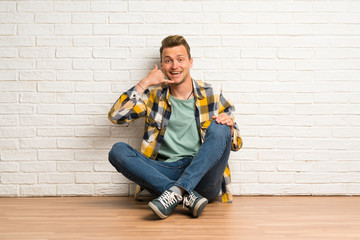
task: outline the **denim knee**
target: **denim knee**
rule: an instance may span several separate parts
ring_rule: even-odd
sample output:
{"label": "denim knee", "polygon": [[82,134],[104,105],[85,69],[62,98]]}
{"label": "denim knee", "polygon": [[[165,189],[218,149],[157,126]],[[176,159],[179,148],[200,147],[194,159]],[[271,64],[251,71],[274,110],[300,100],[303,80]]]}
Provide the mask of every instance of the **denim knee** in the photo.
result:
{"label": "denim knee", "polygon": [[227,139],[225,140],[231,139],[231,132],[230,127],[224,124],[217,123],[216,121],[212,121],[212,122],[206,131],[206,136],[209,135],[217,139],[223,139],[221,138]]}
{"label": "denim knee", "polygon": [[117,142],[119,143],[115,143],[109,153],[109,158],[108,158],[111,164],[114,166],[118,164],[121,164],[121,161],[125,158],[121,155],[123,155],[125,149],[128,148],[128,144],[121,142]]}

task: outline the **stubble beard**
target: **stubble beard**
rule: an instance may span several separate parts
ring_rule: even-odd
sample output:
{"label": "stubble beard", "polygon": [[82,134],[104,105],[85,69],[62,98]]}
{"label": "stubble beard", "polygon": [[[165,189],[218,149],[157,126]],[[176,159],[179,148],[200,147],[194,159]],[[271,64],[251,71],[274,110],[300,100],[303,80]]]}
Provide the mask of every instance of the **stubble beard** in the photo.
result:
{"label": "stubble beard", "polygon": [[182,80],[181,78],[181,81],[177,83],[171,83],[174,85],[178,86],[184,83],[185,81],[186,83],[187,78],[188,80],[189,74],[188,72],[183,78]]}

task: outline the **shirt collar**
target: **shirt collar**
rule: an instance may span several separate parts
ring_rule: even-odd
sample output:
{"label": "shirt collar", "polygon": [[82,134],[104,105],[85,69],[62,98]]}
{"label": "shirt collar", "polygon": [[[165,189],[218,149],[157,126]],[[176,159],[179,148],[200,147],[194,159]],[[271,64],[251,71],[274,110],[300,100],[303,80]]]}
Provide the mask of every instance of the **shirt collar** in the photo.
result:
{"label": "shirt collar", "polygon": [[[194,97],[201,100],[202,99],[205,97],[205,92],[204,88],[200,87],[198,83],[198,82],[193,79],[192,80],[194,92]],[[162,98],[167,101],[168,104],[170,104],[170,89],[169,84],[167,84],[163,87],[162,92]]]}
{"label": "shirt collar", "polygon": [[192,79],[193,82],[194,94],[195,97],[201,100],[202,99],[205,97],[205,92],[204,88],[200,87],[197,81],[196,81]]}

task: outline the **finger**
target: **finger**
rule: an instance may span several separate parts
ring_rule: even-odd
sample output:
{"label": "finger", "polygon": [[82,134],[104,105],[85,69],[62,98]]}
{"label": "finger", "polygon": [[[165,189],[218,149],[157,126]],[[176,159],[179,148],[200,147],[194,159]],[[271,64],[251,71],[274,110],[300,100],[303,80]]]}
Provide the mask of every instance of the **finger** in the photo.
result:
{"label": "finger", "polygon": [[231,120],[229,119],[224,119],[224,121],[226,124],[231,123]]}
{"label": "finger", "polygon": [[232,122],[231,119],[227,118],[228,117],[224,117],[220,119],[220,122],[223,124],[228,124]]}
{"label": "finger", "polygon": [[229,122],[227,120],[223,120],[222,119],[221,124],[226,124],[226,126]]}
{"label": "finger", "polygon": [[157,70],[158,74],[164,79],[165,79],[165,76],[161,70]]}
{"label": "finger", "polygon": [[227,118],[225,116],[221,115],[217,118],[221,121],[227,120]]}
{"label": "finger", "polygon": [[233,122],[231,121],[226,124],[226,125],[230,127],[233,127]]}
{"label": "finger", "polygon": [[223,124],[227,123],[222,119],[217,119],[217,121],[216,119],[217,123]]}
{"label": "finger", "polygon": [[156,63],[153,70],[158,70],[158,67]]}
{"label": "finger", "polygon": [[166,83],[171,84],[175,82],[171,80],[166,80],[165,84]]}
{"label": "finger", "polygon": [[164,78],[163,80],[162,78],[162,83],[174,83],[174,81],[173,80],[169,80]]}
{"label": "finger", "polygon": [[224,121],[223,120],[223,119],[219,117],[215,120],[219,123]]}
{"label": "finger", "polygon": [[227,121],[232,121],[230,117],[227,115],[223,115],[223,119]]}

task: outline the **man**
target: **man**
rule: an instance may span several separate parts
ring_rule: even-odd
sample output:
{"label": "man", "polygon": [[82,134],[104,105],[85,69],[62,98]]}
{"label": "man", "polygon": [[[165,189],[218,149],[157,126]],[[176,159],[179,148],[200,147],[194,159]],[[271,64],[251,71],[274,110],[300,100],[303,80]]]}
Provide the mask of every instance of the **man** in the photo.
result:
{"label": "man", "polygon": [[[234,110],[233,105],[225,99],[221,93],[217,93],[210,85],[192,79],[190,73],[193,64],[188,43],[182,36],[175,35],[164,38],[160,50],[161,70],[155,65],[148,75],[126,92],[122,94],[113,106],[108,115],[109,120],[116,124],[124,124],[141,117],[145,117],[145,127],[140,153],[127,144],[123,143],[115,143],[109,154],[109,160],[114,167],[126,177],[148,191],[157,198],[149,202],[148,206],[162,220],[170,215],[181,201],[191,212],[194,217],[198,217],[208,202],[214,200],[219,194],[223,184],[230,185],[229,172],[227,166],[230,150],[239,150],[243,144],[237,126],[234,122],[231,114]],[[223,188],[224,198],[231,198],[231,193]],[[225,175],[227,180],[222,179]]]}

